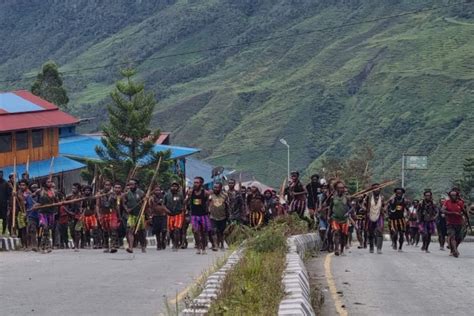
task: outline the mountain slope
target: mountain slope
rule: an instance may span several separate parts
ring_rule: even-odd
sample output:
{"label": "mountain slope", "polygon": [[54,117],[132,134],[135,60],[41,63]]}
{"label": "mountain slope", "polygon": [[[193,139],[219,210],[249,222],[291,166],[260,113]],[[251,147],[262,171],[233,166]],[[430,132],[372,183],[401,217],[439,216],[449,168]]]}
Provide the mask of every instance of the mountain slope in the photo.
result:
{"label": "mountain slope", "polygon": [[[309,172],[317,171],[322,157],[347,157],[360,142],[372,144],[376,154],[374,165],[377,180],[399,176],[401,153],[429,155],[430,170],[408,172],[407,186],[420,190],[429,186],[441,193],[459,173],[463,158],[474,152],[474,110],[472,105],[474,86],[474,3],[379,20],[380,17],[446,4],[440,1],[314,1],[306,0],[212,1],[115,1],[106,5],[82,1],[35,1],[33,5],[12,0],[0,3],[0,35],[8,45],[0,47],[0,79],[34,73],[47,58],[60,62],[63,71],[125,62],[136,66],[148,88],[153,90],[160,101],[154,121],[160,128],[173,132],[174,142],[202,148],[204,157],[217,164],[224,164],[251,171],[262,180],[277,186],[286,173],[286,148],[277,141],[283,136],[290,144],[293,168]],[[102,107],[118,75],[118,65],[65,75],[76,113],[82,116],[96,116],[100,119],[87,128],[94,129],[104,116]],[[252,44],[182,55],[180,53],[247,42]],[[28,87],[31,80],[0,83],[0,88]],[[289,34],[293,35],[270,40],[262,39]],[[175,54],[179,56],[165,58],[159,56]]]}

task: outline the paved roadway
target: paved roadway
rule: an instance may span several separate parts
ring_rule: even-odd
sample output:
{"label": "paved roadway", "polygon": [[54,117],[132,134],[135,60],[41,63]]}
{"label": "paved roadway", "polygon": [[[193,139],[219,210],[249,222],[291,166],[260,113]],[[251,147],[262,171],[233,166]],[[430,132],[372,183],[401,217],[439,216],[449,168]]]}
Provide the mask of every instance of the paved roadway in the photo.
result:
{"label": "paved roadway", "polygon": [[71,250],[57,250],[49,254],[17,252],[0,252],[0,315],[166,315],[165,301],[172,299],[212,265],[223,252],[214,253],[209,251],[207,255],[196,255],[193,248],[173,253],[170,249],[158,252],[150,247],[145,255],[138,251],[130,255],[123,250],[115,254],[106,254],[99,250],[82,250],[76,253]]}
{"label": "paved roadway", "polygon": [[308,267],[311,275],[322,286],[325,299],[321,315],[418,315],[474,315],[474,307],[472,300],[474,293],[474,243],[463,243],[459,249],[461,255],[458,259],[448,256],[449,252],[438,250],[437,243],[431,243],[431,254],[422,253],[419,248],[408,246],[402,254],[391,249],[389,242],[384,242],[383,255],[369,254],[368,250],[351,248],[349,253],[345,257],[324,256],[311,260]]}

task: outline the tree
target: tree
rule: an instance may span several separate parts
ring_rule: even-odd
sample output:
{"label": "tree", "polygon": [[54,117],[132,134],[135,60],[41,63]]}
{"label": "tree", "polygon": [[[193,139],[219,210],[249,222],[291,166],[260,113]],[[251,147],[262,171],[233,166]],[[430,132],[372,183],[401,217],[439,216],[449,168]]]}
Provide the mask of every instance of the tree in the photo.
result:
{"label": "tree", "polygon": [[125,79],[116,83],[116,88],[111,94],[112,103],[107,106],[110,121],[103,126],[102,146],[97,146],[95,150],[102,161],[97,165],[101,175],[109,179],[124,181],[132,176],[139,179],[143,183],[148,183],[151,179],[154,170],[159,158],[162,157],[159,180],[161,184],[171,181],[173,177],[170,168],[169,152],[155,152],[154,146],[160,134],[159,130],[150,128],[151,121],[156,102],[153,94],[144,92],[144,84],[135,82],[131,79],[136,73],[134,69],[125,69],[120,72]]}
{"label": "tree", "polygon": [[321,164],[324,171],[324,175],[329,179],[339,179],[345,181],[348,188],[351,193],[364,188],[371,184],[372,170],[371,163],[375,157],[372,148],[367,144],[362,144],[356,149],[348,159],[344,160],[340,158],[335,158],[333,157],[324,159]]}
{"label": "tree", "polygon": [[56,63],[52,61],[48,61],[43,65],[42,70],[37,76],[37,77],[31,88],[31,92],[36,95],[56,105],[61,108],[66,109],[69,101],[66,90],[63,86],[63,81],[59,72],[58,67]]}
{"label": "tree", "polygon": [[474,197],[473,198],[474,188],[474,157],[469,157],[471,158],[466,158],[463,164],[463,171],[460,179],[456,181],[455,182],[455,183],[460,189],[464,197],[465,197],[472,200]]}

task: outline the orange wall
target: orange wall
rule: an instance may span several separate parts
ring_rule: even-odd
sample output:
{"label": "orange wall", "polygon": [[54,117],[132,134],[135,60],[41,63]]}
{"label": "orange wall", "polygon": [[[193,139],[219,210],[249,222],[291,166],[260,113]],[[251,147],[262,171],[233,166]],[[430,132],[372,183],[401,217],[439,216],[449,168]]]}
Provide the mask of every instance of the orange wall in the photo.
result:
{"label": "orange wall", "polygon": [[12,143],[13,151],[5,153],[0,153],[0,167],[2,167],[14,164],[14,158],[16,155],[16,164],[24,164],[28,162],[28,158],[30,162],[39,160],[43,160],[58,156],[59,146],[59,128],[48,128],[44,129],[43,140],[43,147],[32,148],[32,139],[31,130],[28,130],[29,148],[24,150],[16,150],[15,136],[13,131],[13,145]]}

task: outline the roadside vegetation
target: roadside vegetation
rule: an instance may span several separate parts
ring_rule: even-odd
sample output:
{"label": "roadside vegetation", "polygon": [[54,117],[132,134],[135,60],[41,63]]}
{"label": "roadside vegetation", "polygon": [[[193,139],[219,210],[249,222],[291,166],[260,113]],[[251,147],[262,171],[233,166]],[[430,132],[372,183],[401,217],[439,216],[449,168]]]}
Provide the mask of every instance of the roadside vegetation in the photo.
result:
{"label": "roadside vegetation", "polygon": [[281,281],[283,271],[285,267],[285,256],[287,248],[286,239],[289,235],[307,233],[307,223],[294,216],[288,216],[283,218],[276,220],[260,230],[254,232],[253,236],[247,239],[245,253],[240,261],[226,277],[223,284],[222,291],[211,307],[209,315],[276,315],[280,301],[284,296],[284,289]]}

